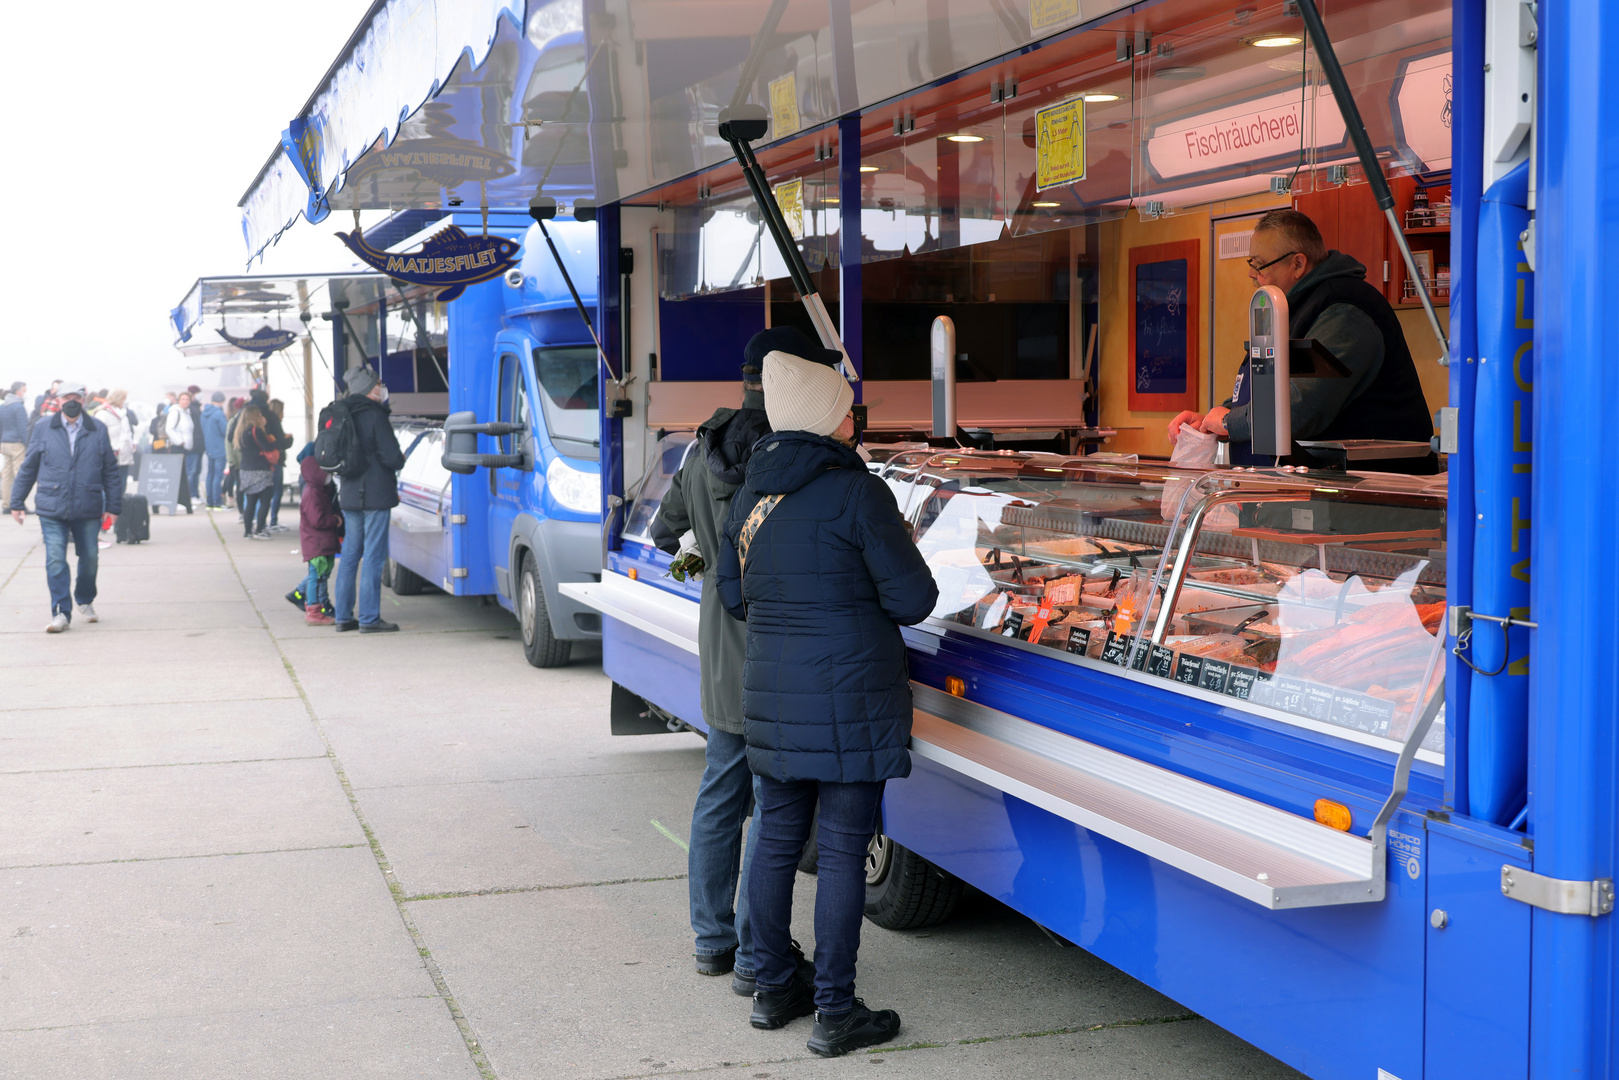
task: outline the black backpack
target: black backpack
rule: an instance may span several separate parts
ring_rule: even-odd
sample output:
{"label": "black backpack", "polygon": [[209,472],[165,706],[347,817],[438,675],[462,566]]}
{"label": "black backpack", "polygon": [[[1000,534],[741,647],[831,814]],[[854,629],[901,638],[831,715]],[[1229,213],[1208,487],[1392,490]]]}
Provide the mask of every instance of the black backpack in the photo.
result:
{"label": "black backpack", "polygon": [[314,446],[314,455],[318,465],[324,470],[346,477],[358,475],[365,470],[366,462],[354,415],[346,399],[339,398],[323,408],[319,415]]}

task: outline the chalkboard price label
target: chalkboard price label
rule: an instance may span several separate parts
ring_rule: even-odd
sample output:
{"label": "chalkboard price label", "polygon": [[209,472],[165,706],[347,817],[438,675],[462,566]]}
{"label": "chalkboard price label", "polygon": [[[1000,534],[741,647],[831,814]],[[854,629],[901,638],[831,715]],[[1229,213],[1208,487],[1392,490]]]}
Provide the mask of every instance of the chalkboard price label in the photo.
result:
{"label": "chalkboard price label", "polygon": [[1183,684],[1194,686],[1200,686],[1203,663],[1203,657],[1182,652],[1176,666],[1174,676],[1175,680]]}
{"label": "chalkboard price label", "polygon": [[1021,612],[1013,611],[1007,617],[1001,630],[1001,636],[1013,638],[1020,638],[1025,616]]}
{"label": "chalkboard price label", "polygon": [[1273,676],[1269,673],[1262,670],[1255,670],[1253,674],[1253,680],[1247,700],[1254,704],[1268,705],[1272,704]]}
{"label": "chalkboard price label", "polygon": [[1273,683],[1271,705],[1282,711],[1300,715],[1304,715],[1302,702],[1307,684],[1305,681],[1290,677],[1279,677]]}
{"label": "chalkboard price label", "polygon": [[[1148,660],[1150,656],[1150,648],[1146,643],[1142,643],[1131,655],[1130,664],[1131,670],[1142,671],[1146,670]],[[1131,640],[1126,637],[1127,649]]]}
{"label": "chalkboard price label", "polygon": [[1101,657],[1104,662],[1119,666],[1125,666],[1129,658],[1129,638],[1110,630],[1105,641]]}
{"label": "chalkboard price label", "polygon": [[1258,673],[1255,669],[1239,666],[1233,666],[1229,673],[1225,690],[1225,694],[1248,701],[1251,697]]}
{"label": "chalkboard price label", "polygon": [[1089,647],[1090,639],[1090,630],[1085,627],[1070,627],[1066,648],[1069,653],[1080,655],[1085,655]]}
{"label": "chalkboard price label", "polygon": [[1308,682],[1302,700],[1302,714],[1319,721],[1329,722],[1332,714],[1335,696],[1332,689]]}
{"label": "chalkboard price label", "polygon": [[1224,693],[1231,667],[1228,662],[1207,658],[1203,658],[1201,677],[1201,688],[1218,693]]}
{"label": "chalkboard price label", "polygon": [[1161,645],[1152,645],[1147,669],[1149,673],[1162,678],[1171,678],[1173,673],[1174,652],[1171,648]]}

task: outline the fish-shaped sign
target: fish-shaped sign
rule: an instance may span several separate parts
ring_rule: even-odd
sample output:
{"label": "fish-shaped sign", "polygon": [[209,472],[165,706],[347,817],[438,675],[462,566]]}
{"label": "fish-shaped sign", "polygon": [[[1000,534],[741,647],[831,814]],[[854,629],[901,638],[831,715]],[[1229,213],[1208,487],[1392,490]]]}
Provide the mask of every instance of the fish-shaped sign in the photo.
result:
{"label": "fish-shaped sign", "polygon": [[295,331],[273,329],[266,325],[248,337],[235,336],[220,328],[216,332],[227,342],[237,348],[249,352],[258,352],[261,359],[266,359],[274,353],[291,345],[298,338]]}
{"label": "fish-shaped sign", "polygon": [[459,297],[467,287],[497,277],[516,264],[521,246],[515,241],[493,235],[471,235],[452,224],[428,238],[420,249],[411,253],[390,253],[368,245],[361,230],[336,234],[356,256],[369,265],[391,277],[408,283],[441,288],[435,300],[445,303]]}

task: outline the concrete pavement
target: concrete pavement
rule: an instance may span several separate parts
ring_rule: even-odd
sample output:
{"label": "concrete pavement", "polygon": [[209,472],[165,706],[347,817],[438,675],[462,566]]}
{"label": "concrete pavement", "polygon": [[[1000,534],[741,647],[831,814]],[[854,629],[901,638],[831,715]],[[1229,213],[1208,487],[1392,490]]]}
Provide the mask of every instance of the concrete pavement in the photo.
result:
{"label": "concrete pavement", "polygon": [[[897,1045],[828,1062],[807,1053],[807,1020],[770,1034],[753,1031],[727,981],[692,974],[683,849],[703,748],[692,734],[613,739],[607,733],[608,684],[591,649],[560,671],[528,668],[510,615],[472,600],[384,595],[384,616],[402,624],[401,634],[364,637],[308,627],[282,595],[302,577],[295,532],[249,543],[230,514],[153,518],[151,543],[101,551],[101,622],[51,637],[38,524],[0,521],[0,961],[0,1077],[53,1078],[621,1078],[689,1073],[771,1080],[871,1076],[874,1064],[896,1076],[1291,1078],[1298,1074],[1077,948],[1059,948],[1020,915],[976,894],[950,924],[910,934],[865,927],[859,989],[874,1006],[898,1008],[906,1023]],[[800,877],[798,935],[809,948],[814,878]]]}

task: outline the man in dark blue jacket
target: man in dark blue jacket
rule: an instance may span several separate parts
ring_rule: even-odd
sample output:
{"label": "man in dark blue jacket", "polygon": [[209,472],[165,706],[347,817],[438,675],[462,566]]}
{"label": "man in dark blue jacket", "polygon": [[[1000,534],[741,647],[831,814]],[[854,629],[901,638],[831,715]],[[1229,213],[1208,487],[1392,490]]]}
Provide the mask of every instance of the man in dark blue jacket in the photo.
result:
{"label": "man in dark blue jacket", "polygon": [[[84,412],[85,386],[64,381],[59,392],[60,411],[45,417],[36,425],[11,494],[10,511],[19,525],[25,522],[24,500],[37,483],[35,506],[45,540],[47,577],[52,599],[52,618],[45,631],[59,634],[70,626],[74,600],[87,623],[99,621],[92,604],[97,594],[98,537],[102,516],[121,514],[121,473],[104,424]],[[78,559],[78,581],[73,584],[65,552],[70,536]]]}
{"label": "man in dark blue jacket", "polygon": [[[905,646],[898,627],[927,619],[937,603],[938,589],[885,482],[870,473],[853,444],[852,389],[836,370],[776,351],[763,359],[765,406],[774,433],[761,440],[749,458],[744,488],[734,496],[717,567],[719,595],[730,614],[747,620],[747,648],[743,676],[744,733],[762,816],[748,881],[756,974],[752,1025],[770,1030],[815,1011],[809,1050],[825,1057],[893,1039],[901,1023],[893,1010],[872,1011],[854,997],[854,979],[865,893],[865,860],[886,779],[908,776],[912,707]],[[814,987],[796,977],[789,924],[795,871],[819,803]]]}
{"label": "man in dark blue jacket", "polygon": [[9,494],[26,447],[28,423],[28,412],[25,400],[27,386],[21,382],[11,384],[8,392],[0,395],[0,508],[9,504]]}
{"label": "man in dark blue jacket", "polygon": [[211,403],[202,409],[200,415],[200,427],[203,445],[208,461],[208,468],[205,491],[205,505],[211,509],[224,509],[223,483],[227,452],[226,440],[227,420],[221,404],[226,400],[223,392],[217,391],[212,394]]}

